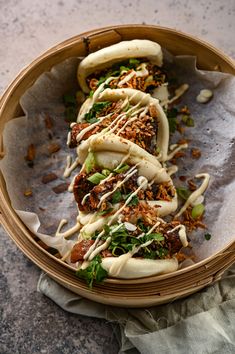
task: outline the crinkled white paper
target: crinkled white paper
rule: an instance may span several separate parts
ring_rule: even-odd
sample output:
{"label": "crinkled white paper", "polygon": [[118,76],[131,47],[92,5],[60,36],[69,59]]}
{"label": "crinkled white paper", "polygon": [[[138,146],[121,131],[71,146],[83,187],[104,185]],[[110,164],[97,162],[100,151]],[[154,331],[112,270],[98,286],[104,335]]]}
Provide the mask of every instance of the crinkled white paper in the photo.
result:
{"label": "crinkled white paper", "polygon": [[[57,194],[53,192],[52,188],[61,183],[70,182],[73,176],[66,180],[63,176],[67,154],[74,155],[74,151],[69,149],[66,144],[68,125],[64,120],[64,109],[62,98],[64,93],[77,90],[76,73],[78,62],[78,58],[71,58],[56,66],[48,73],[43,74],[23,96],[20,101],[22,107],[25,113],[25,117],[16,118],[7,123],[4,132],[4,143],[6,154],[0,165],[12,204],[28,228],[53,247],[55,241],[54,235],[59,223],[62,218],[68,220],[68,227],[76,224],[77,208],[72,194],[68,192]],[[169,64],[180,84],[187,83],[191,86],[182,99],[181,105],[188,105],[195,122],[195,128],[186,128],[186,133],[184,137],[191,140],[189,150],[193,147],[201,149],[202,157],[197,160],[187,157],[180,160],[178,175],[185,175],[192,177],[199,172],[208,172],[211,176],[210,184],[205,196],[205,202],[206,208],[205,221],[208,227],[208,231],[212,236],[211,241],[206,241],[204,237],[205,231],[196,231],[191,237],[191,242],[198,260],[203,259],[222,249],[235,239],[235,148],[234,144],[235,132],[235,78],[230,75],[216,72],[206,72],[195,70],[195,59],[191,57],[177,57],[173,63]],[[213,99],[206,104],[201,104],[196,101],[196,97],[202,88],[212,89],[214,95]],[[33,143],[36,148],[36,156],[33,168],[28,167],[25,157],[28,146]],[[58,179],[47,184],[41,182],[42,176],[52,172],[57,173]],[[68,243],[61,237],[59,249],[62,254],[72,247],[73,242]],[[47,113],[54,122],[50,138],[44,120]],[[47,147],[52,143],[59,143],[62,147],[57,153],[50,155]],[[24,191],[29,188],[33,191],[32,197],[24,197]],[[176,133],[172,139],[172,143],[183,137]],[[79,171],[75,170],[73,175]]]}

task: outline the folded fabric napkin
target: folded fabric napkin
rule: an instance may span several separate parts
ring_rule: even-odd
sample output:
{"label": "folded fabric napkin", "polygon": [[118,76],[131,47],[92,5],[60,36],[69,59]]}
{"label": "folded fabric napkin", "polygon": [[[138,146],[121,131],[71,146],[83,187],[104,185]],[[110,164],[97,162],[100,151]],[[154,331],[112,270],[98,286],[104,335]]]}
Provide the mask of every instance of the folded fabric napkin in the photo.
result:
{"label": "folded fabric napkin", "polygon": [[103,318],[109,321],[120,323],[120,340],[121,346],[120,353],[135,353],[139,352],[145,354],[167,354],[172,353],[177,354],[220,353],[235,353],[235,263],[224,275],[220,281],[184,299],[177,300],[171,303],[145,309],[132,309],[120,308],[99,304],[81,297],[58,284],[48,276],[42,273],[38,283],[38,290],[50,298],[63,309],[72,313],[94,317]]}

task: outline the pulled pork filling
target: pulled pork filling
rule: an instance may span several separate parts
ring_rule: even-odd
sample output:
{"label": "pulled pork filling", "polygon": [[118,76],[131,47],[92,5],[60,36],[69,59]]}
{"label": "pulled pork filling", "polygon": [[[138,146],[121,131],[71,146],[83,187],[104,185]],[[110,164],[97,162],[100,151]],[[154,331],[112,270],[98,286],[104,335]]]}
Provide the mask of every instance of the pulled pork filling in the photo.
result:
{"label": "pulled pork filling", "polygon": [[[100,199],[107,193],[113,191],[118,182],[124,180],[125,176],[122,172],[111,177],[102,183],[95,185],[87,179],[93,175],[93,172],[89,174],[82,172],[77,175],[74,182],[73,190],[76,202],[78,203],[79,210],[87,212],[102,210],[100,211],[109,210],[113,204],[120,203],[124,204],[126,199],[138,188],[137,180],[138,176],[137,172],[111,194],[100,203]],[[150,201],[159,200],[170,201],[174,196],[175,192],[173,187],[168,183],[160,183],[162,184],[153,183],[152,185],[148,185],[145,190],[141,189],[136,196],[135,203],[138,204],[138,200],[146,200]]]}
{"label": "pulled pork filling", "polygon": [[[98,87],[110,77],[116,77],[113,79],[105,86],[113,89],[117,88],[130,88],[138,90],[149,93],[155,88],[160,86],[166,82],[166,73],[159,67],[150,63],[147,59],[142,58],[138,59],[131,59],[123,63],[115,64],[110,68],[102,71],[98,71],[94,73],[87,78],[87,83],[91,91],[95,91]],[[145,64],[146,72],[142,73],[139,77],[137,72],[141,70],[141,64]],[[135,73],[132,75],[130,74]],[[124,79],[127,78],[127,80]]]}
{"label": "pulled pork filling", "polygon": [[[182,243],[180,239],[178,230],[170,231],[179,224],[177,221],[169,223],[161,223],[152,235],[155,235],[156,239],[149,245],[140,249],[134,256],[135,258],[166,259],[171,258],[177,254],[182,248]],[[131,232],[125,229],[124,223],[123,226],[118,232],[110,233],[111,228],[107,227],[106,234],[100,242],[99,244],[105,243],[105,238],[111,234],[112,240],[109,246],[101,252],[102,258],[111,257],[117,257],[125,253],[129,250],[130,246],[139,245],[141,244],[141,238],[137,238],[140,234],[145,235],[150,228],[145,222],[144,219],[138,218],[136,226],[136,230]],[[84,256],[94,242],[97,235],[94,233],[92,240],[82,240],[75,245],[74,246],[71,253],[71,262],[73,263],[84,260]]]}
{"label": "pulled pork filling", "polygon": [[[158,133],[157,114],[156,108],[150,105],[147,113],[143,117],[141,113],[137,115],[137,119],[127,122],[131,119],[127,116],[118,122],[117,122],[114,134],[117,133],[121,137],[131,141],[144,149],[150,153],[156,155],[157,151],[156,141],[156,137]],[[77,141],[77,137],[82,131],[82,130],[90,126],[94,123],[99,121],[98,117],[102,117],[106,116],[112,112],[113,114],[109,116],[101,121],[88,131],[82,136],[81,140],[87,140],[90,136],[102,131],[104,129],[110,127],[110,125],[117,117],[120,112],[120,101],[111,103],[105,107],[102,111],[97,112],[86,122],[82,123],[78,123],[73,126],[71,130],[71,139],[69,145],[70,149],[75,147],[80,143]],[[118,132],[123,126],[125,128]],[[86,121],[86,115],[85,118]]]}

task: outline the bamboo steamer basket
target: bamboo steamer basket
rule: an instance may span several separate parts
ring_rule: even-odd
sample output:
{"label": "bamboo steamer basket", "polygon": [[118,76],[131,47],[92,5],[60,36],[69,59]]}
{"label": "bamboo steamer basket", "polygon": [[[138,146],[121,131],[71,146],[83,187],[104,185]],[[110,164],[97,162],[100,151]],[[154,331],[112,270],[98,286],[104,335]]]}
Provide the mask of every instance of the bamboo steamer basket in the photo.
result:
{"label": "bamboo steamer basket", "polygon": [[[235,260],[235,242],[232,242],[215,254],[196,264],[171,274],[132,280],[108,279],[102,284],[94,286],[92,290],[88,288],[84,282],[77,278],[74,271],[57,257],[50,254],[40,244],[37,239],[27,228],[19,218],[11,206],[2,174],[0,172],[0,221],[12,239],[24,254],[56,281],[74,292],[91,300],[110,305],[125,307],[143,307],[157,305],[187,296],[220,279],[223,273]],[[23,113],[19,103],[20,98],[42,73],[49,70],[55,65],[70,57],[79,56],[85,56],[96,50],[123,40],[140,39],[149,39],[157,42],[175,55],[196,55],[198,68],[206,70],[214,70],[234,74],[235,68],[233,61],[221,52],[205,42],[183,33],[172,29],[155,26],[141,25],[124,25],[120,26],[112,26],[87,32],[67,40],[50,49],[34,61],[19,74],[7,89],[0,100],[0,158],[4,158],[4,148],[2,138],[4,126],[8,121],[22,115]]]}

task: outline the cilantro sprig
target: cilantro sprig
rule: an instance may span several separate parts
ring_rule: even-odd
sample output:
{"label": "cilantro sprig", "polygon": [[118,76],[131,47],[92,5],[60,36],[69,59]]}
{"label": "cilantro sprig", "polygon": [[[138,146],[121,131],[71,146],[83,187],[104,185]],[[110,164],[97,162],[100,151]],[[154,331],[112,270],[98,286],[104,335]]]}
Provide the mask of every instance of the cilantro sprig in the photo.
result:
{"label": "cilantro sprig", "polygon": [[84,279],[90,288],[92,288],[93,282],[100,283],[108,276],[108,272],[103,268],[101,263],[102,261],[102,259],[100,255],[95,256],[87,268],[78,270],[76,273],[76,274],[79,278]]}
{"label": "cilantro sprig", "polygon": [[111,105],[111,102],[109,101],[104,101],[102,102],[98,102],[94,103],[89,112],[85,114],[84,118],[86,122],[91,123],[91,124],[97,122],[98,120],[97,116],[106,108],[110,105]]}

